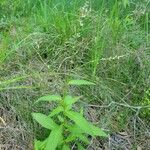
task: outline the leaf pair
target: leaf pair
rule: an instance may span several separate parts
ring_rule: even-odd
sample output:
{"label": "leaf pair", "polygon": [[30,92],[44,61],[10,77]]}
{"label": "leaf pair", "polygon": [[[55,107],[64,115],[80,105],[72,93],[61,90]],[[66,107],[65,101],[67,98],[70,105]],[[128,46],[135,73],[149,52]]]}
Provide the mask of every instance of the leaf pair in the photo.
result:
{"label": "leaf pair", "polygon": [[[65,106],[65,107],[67,110],[71,109],[73,104],[77,102],[81,97],[82,96],[77,97],[73,97],[69,95],[66,95],[63,100],[63,102]],[[60,95],[46,95],[48,96],[44,96],[38,99],[35,103],[47,101],[45,102],[54,102],[52,101],[56,102],[60,102],[62,99]],[[63,111],[63,107],[62,106],[58,106],[57,108],[53,110],[53,113],[52,111],[50,116],[53,116]]]}

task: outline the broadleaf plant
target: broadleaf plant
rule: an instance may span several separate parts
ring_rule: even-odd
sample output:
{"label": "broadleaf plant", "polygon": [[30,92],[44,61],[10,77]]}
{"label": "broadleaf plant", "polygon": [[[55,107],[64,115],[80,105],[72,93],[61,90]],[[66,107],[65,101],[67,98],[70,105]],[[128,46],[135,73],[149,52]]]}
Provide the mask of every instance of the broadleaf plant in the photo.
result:
{"label": "broadleaf plant", "polygon": [[[76,149],[80,150],[84,149],[84,146],[89,144],[90,142],[88,136],[89,135],[93,137],[99,136],[102,137],[108,137],[108,135],[101,129],[95,126],[90,122],[85,119],[83,115],[83,110],[78,112],[73,110],[73,105],[82,97],[78,96],[74,96],[76,97],[67,94],[68,87],[72,85],[95,85],[95,84],[89,81],[83,80],[72,80],[68,82],[68,83],[62,97],[59,95],[50,95],[44,96],[38,99],[35,103],[44,102],[55,102],[58,106],[52,110],[49,114],[48,116],[41,113],[32,113],[33,118],[38,122],[41,126],[50,130],[50,133],[48,137],[43,141],[35,140],[35,150],[67,150],[71,149],[71,144],[74,143],[76,144]],[[82,107],[80,110],[83,109]]]}

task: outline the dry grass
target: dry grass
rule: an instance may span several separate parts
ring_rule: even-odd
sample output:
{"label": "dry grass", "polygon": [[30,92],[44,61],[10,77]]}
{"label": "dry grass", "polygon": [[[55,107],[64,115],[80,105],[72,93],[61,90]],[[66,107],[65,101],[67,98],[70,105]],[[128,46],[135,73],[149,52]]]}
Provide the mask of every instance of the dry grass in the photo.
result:
{"label": "dry grass", "polygon": [[70,5],[69,1],[59,2],[55,0],[51,5],[50,1],[44,5],[43,1],[32,0],[27,3],[21,0],[15,0],[12,2],[3,0],[0,4],[0,149],[5,150],[33,150],[33,138],[44,139],[47,135],[47,131],[38,126],[32,119],[31,112],[35,111],[46,112],[53,106],[49,105],[34,105],[34,101],[39,97],[51,93],[61,93],[66,79],[80,79],[82,78],[92,80],[96,83],[96,87],[71,88],[69,92],[78,95],[83,95],[84,98],[79,102],[85,109],[85,113],[86,117],[106,131],[110,133],[109,139],[91,139],[91,144],[86,148],[90,150],[150,150],[150,99],[149,94],[150,76],[150,67],[149,16],[149,0],[142,1],[138,0],[134,0],[125,8],[121,1],[117,2],[110,0],[108,4],[105,0],[96,0],[87,2],[83,1],[73,1]]}

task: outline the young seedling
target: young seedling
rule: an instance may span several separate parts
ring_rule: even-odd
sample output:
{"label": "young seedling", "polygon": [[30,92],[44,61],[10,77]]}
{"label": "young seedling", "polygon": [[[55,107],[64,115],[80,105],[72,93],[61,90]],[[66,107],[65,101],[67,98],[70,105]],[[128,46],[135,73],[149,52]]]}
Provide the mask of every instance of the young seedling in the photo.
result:
{"label": "young seedling", "polygon": [[83,113],[74,111],[72,107],[74,103],[76,103],[80,98],[80,96],[74,96],[76,97],[67,94],[67,89],[70,85],[78,85],[76,86],[83,85],[94,85],[94,83],[84,80],[72,80],[67,83],[67,87],[65,90],[64,94],[62,97],[59,95],[50,95],[44,96],[40,98],[35,102],[37,103],[46,101],[49,102],[53,102],[57,103],[57,107],[51,111],[49,115],[48,116],[41,113],[32,113],[33,118],[42,126],[50,130],[50,133],[48,137],[43,141],[41,141],[35,140],[35,150],[70,150],[71,148],[71,143],[75,144],[78,150],[84,150],[84,145],[88,145],[90,143],[88,138],[86,137],[89,135],[94,137],[97,136],[103,137],[107,137],[107,134],[101,129],[95,126],[90,122],[89,122],[83,117]]}

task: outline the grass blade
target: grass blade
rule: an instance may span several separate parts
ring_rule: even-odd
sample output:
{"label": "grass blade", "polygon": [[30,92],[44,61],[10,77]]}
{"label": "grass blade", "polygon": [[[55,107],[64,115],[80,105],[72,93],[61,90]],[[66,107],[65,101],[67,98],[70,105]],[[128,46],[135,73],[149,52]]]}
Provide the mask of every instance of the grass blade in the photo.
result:
{"label": "grass blade", "polygon": [[95,85],[95,83],[85,80],[71,80],[67,83],[70,85]]}

